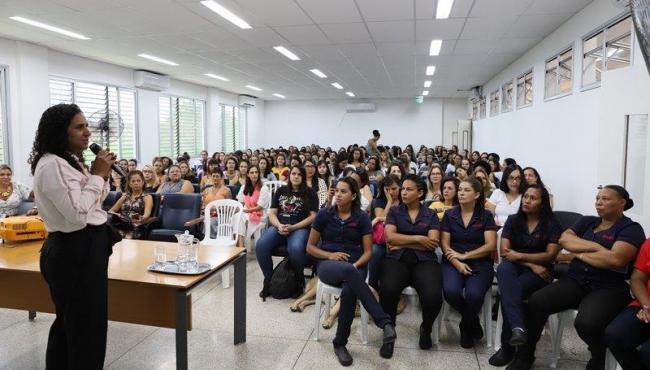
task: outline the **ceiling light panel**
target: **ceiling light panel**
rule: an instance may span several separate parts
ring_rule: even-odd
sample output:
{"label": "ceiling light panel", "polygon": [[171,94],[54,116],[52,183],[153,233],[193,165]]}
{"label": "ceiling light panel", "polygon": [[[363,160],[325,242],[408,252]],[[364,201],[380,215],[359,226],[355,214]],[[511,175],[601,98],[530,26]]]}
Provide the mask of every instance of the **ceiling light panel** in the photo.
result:
{"label": "ceiling light panel", "polygon": [[272,95],[279,98],[284,99],[287,97],[281,94],[275,93],[272,94]]}
{"label": "ceiling light panel", "polygon": [[208,77],[210,77],[219,80],[224,81],[228,81],[230,80],[226,78],[215,74],[209,73],[205,73],[204,75]]}
{"label": "ceiling light panel", "polygon": [[262,89],[253,85],[246,85],[245,87],[252,90],[257,91],[262,91]]}
{"label": "ceiling light panel", "polygon": [[453,5],[454,0],[438,0],[436,14],[436,18],[439,19],[445,19],[449,18]]}
{"label": "ceiling light panel", "polygon": [[310,72],[321,78],[327,78],[327,75],[326,75],[321,71],[318,69],[311,69]]}
{"label": "ceiling light panel", "polygon": [[442,40],[432,40],[430,46],[429,56],[438,56],[440,53],[441,48],[442,44]]}
{"label": "ceiling light panel", "polygon": [[429,91],[428,90],[424,90],[422,93],[423,96],[427,96],[429,95]]}
{"label": "ceiling light panel", "polygon": [[425,88],[429,88],[431,86],[432,82],[430,80],[426,80],[425,82],[424,80],[424,86]]}
{"label": "ceiling light panel", "polygon": [[426,67],[426,72],[425,72],[427,76],[432,76],[434,75],[436,70],[436,66],[434,65],[430,65]]}
{"label": "ceiling light panel", "polygon": [[340,90],[343,89],[343,88],[344,87],[337,82],[333,82],[335,83],[330,84],[334,87]]}
{"label": "ceiling light panel", "polygon": [[283,46],[275,46],[274,49],[289,59],[293,61],[297,61],[301,59],[295,54]]}
{"label": "ceiling light panel", "polygon": [[355,97],[355,94],[352,92],[348,92],[350,91],[346,92],[346,96],[347,95],[351,97]]}
{"label": "ceiling light panel", "polygon": [[149,54],[143,53],[137,55],[142,58],[143,58],[160,63],[172,66],[178,66],[178,64],[172,61],[155,56]]}
{"label": "ceiling light panel", "polygon": [[248,23],[238,16],[218,3],[212,0],[201,1],[201,4],[208,8],[219,15],[242,29],[250,29],[252,28]]}
{"label": "ceiling light panel", "polygon": [[43,29],[60,34],[73,38],[84,40],[90,40],[90,38],[78,33],[77,33],[44,23],[22,17],[18,16],[11,16],[10,19],[39,28]]}

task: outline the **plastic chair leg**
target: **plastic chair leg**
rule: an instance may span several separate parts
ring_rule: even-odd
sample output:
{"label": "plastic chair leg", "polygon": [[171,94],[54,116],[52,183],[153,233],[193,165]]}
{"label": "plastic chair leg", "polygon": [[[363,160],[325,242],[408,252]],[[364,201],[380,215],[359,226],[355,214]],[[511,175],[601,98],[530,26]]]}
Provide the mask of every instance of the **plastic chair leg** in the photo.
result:
{"label": "plastic chair leg", "polygon": [[492,319],[491,313],[493,301],[492,292],[491,287],[487,292],[484,299],[483,307],[482,307],[485,330],[485,334],[487,342],[487,347],[489,348],[493,346],[493,338],[494,340],[493,332]]}
{"label": "plastic chair leg", "polygon": [[360,305],[360,312],[362,339],[362,343],[367,345],[368,341],[368,334],[369,316],[368,312],[367,312],[363,306],[364,305]]}
{"label": "plastic chair leg", "polygon": [[317,289],[315,305],[314,314],[314,327],[313,338],[316,342],[319,340],[320,318],[323,291],[322,286],[318,283]]}
{"label": "plastic chair leg", "polygon": [[222,286],[224,289],[228,289],[230,286],[230,268],[228,268],[223,271],[222,272]]}
{"label": "plastic chair leg", "polygon": [[499,309],[498,312],[497,321],[494,336],[494,350],[497,351],[501,348],[502,343],[501,342],[501,338],[503,326],[503,317],[501,309]]}

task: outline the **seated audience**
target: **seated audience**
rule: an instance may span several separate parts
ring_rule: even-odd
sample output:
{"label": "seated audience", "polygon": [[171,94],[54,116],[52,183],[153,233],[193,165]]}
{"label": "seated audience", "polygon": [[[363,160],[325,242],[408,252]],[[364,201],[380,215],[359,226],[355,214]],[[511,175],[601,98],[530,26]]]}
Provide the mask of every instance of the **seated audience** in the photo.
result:
{"label": "seated audience", "polygon": [[367,273],[367,264],[371,258],[372,228],[368,214],[360,210],[360,195],[357,183],[348,177],[337,182],[335,194],[335,205],[319,211],[312,225],[307,246],[307,252],[316,259],[316,271],[320,280],[325,284],[342,287],[337,330],[333,342],[335,355],[342,366],[350,366],[354,360],[346,348],[358,299],[373,319],[374,324],[383,329],[382,342],[386,345],[395,341],[396,335],[392,320],[384,311],[376,300],[365,281]]}
{"label": "seated audience", "polygon": [[132,171],[137,170],[138,163],[137,159],[130,159],[129,161],[128,159],[128,164],[127,169],[128,167],[128,171],[127,173]]}
{"label": "seated audience", "polygon": [[625,370],[641,370],[650,369],[650,238],[643,243],[638,254],[630,280],[632,294],[635,298],[608,326],[605,332],[605,342],[618,363]]}
{"label": "seated audience", "polygon": [[263,182],[270,181],[278,181],[276,175],[272,172],[271,167],[269,164],[269,160],[265,157],[260,157],[258,162],[258,166],[260,171],[260,176]]}
{"label": "seated audience", "polygon": [[354,148],[350,153],[348,159],[348,164],[354,166],[355,169],[359,168],[364,167],[363,155],[360,148]]}
{"label": "seated audience", "polygon": [[[385,227],[386,239],[389,251],[381,266],[380,283],[380,302],[385,312],[396,322],[397,306],[404,288],[411,286],[417,291],[422,310],[422,322],[420,326],[419,347],[423,349],[430,349],[432,345],[431,335],[433,324],[442,306],[442,279],[440,266],[434,250],[439,246],[439,221],[434,213],[419,202],[424,199],[426,192],[426,183],[415,175],[406,175],[402,184],[401,194],[402,204],[391,208],[386,216]],[[394,347],[393,343],[383,343],[380,354],[387,359],[392,356]]]}
{"label": "seated audience", "polygon": [[527,333],[525,324],[524,301],[533,293],[551,282],[553,271],[552,264],[559,251],[558,241],[562,231],[561,227],[554,217],[551,207],[547,190],[541,185],[534,184],[528,186],[524,193],[519,212],[508,218],[503,229],[501,239],[501,260],[496,272],[501,301],[501,308],[503,316],[503,323],[501,337],[501,348],[489,359],[489,363],[494,366],[506,366],[514,357],[515,347],[525,343]]}
{"label": "seated audience", "polygon": [[307,159],[304,161],[304,165],[306,176],[306,185],[317,193],[319,202],[319,209],[323,207],[327,203],[328,197],[328,187],[325,181],[316,175],[316,168],[313,161],[311,159]]}
{"label": "seated audience", "polygon": [[442,201],[435,201],[430,204],[429,208],[436,212],[441,222],[446,211],[453,208],[458,206],[458,187],[460,182],[457,178],[453,177],[447,177],[442,180]]}
{"label": "seated audience", "polygon": [[156,193],[164,194],[179,193],[193,193],[194,190],[192,185],[189,181],[181,179],[181,171],[179,165],[171,165],[169,168],[168,174],[165,181],[161,183]]}
{"label": "seated audience", "polygon": [[406,173],[401,163],[397,162],[393,162],[389,167],[387,174],[395,175],[396,176],[401,180],[403,179]]}
{"label": "seated audience", "polygon": [[441,166],[437,163],[433,163],[430,168],[429,173],[427,177],[427,192],[425,200],[430,201],[436,202],[442,200],[442,187],[443,171]]}
{"label": "seated audience", "polygon": [[366,164],[366,170],[368,174],[369,180],[371,182],[377,184],[383,179],[384,174],[380,167],[379,163],[379,159],[375,156],[370,156]]}
{"label": "seated audience", "polygon": [[237,196],[237,200],[243,204],[243,216],[241,219],[239,232],[240,236],[239,241],[239,245],[248,247],[251,238],[257,230],[265,226],[266,219],[265,218],[266,210],[270,207],[271,201],[271,194],[268,187],[262,185],[259,168],[256,166],[251,166],[247,171],[247,179],[245,185],[241,189]]}
{"label": "seated audience", "polygon": [[143,189],[145,193],[155,193],[160,185],[157,178],[154,174],[154,167],[150,165],[144,165],[142,172],[144,180],[144,184]]}
{"label": "seated audience", "polygon": [[318,198],[316,192],[307,187],[305,179],[306,175],[303,167],[296,166],[291,168],[289,176],[289,184],[281,187],[274,193],[269,214],[269,227],[256,243],[256,256],[264,277],[264,284],[259,296],[264,299],[269,296],[269,285],[273,269],[272,253],[274,249],[286,243],[289,256],[289,262],[298,274],[302,276],[305,264],[305,252],[310,226],[318,210]]}
{"label": "seated audience", "polygon": [[152,163],[154,170],[154,176],[156,176],[157,182],[157,183],[162,184],[165,180],[164,167],[162,159],[157,158],[156,157]]}
{"label": "seated audience", "polygon": [[473,171],[473,176],[481,182],[483,186],[483,190],[487,200],[490,198],[493,192],[493,184],[490,182],[488,173],[482,167],[478,167]]}
{"label": "seated audience", "polygon": [[[17,211],[20,205],[24,201],[29,201],[33,200],[33,193],[31,189],[22,183],[12,180],[13,173],[11,168],[6,165],[0,165],[0,215],[4,215],[6,217],[17,215]],[[37,213],[36,208],[34,208],[28,212],[27,215],[33,215]]]}
{"label": "seated audience", "polygon": [[186,161],[182,161],[178,163],[181,173],[181,178],[188,181],[193,184],[198,183],[198,178],[193,174],[191,169],[189,165]]}
{"label": "seated audience", "polygon": [[527,185],[533,184],[537,184],[541,185],[545,187],[549,193],[551,205],[553,208],[553,195],[551,191],[547,185],[542,182],[540,175],[536,169],[532,167],[527,167],[522,170],[525,182]]}
{"label": "seated audience", "polygon": [[203,192],[207,187],[212,186],[211,177],[212,176],[210,176],[214,168],[221,168],[217,159],[210,158],[207,162],[207,166],[204,171],[199,184],[200,191]]}
{"label": "seated audience", "polygon": [[288,167],[286,167],[286,158],[284,154],[280,153],[275,157],[275,166],[271,169],[278,181],[282,181],[286,182],[289,181],[289,173],[290,171]]}
{"label": "seated audience", "polygon": [[143,173],[138,170],[128,172],[126,185],[124,194],[117,201],[108,212],[111,214],[111,224],[117,228],[121,233],[123,237],[137,239],[144,237],[144,229],[140,226],[148,220],[152,214],[153,206],[153,200],[152,196],[144,191],[144,187],[145,181]]}
{"label": "seated audience", "polygon": [[212,185],[204,189],[201,194],[202,198],[202,208],[206,207],[208,203],[216,200],[227,199],[231,199],[232,195],[230,189],[224,184],[223,173],[219,167],[212,167],[210,175],[210,181]]}
{"label": "seated audience", "polygon": [[606,350],[604,336],[606,327],[630,301],[629,287],[626,281],[631,265],[639,248],[644,241],[645,235],[641,226],[624,215],[624,211],[633,207],[633,202],[624,188],[616,185],[608,185],[600,190],[596,198],[596,209],[599,216],[584,216],[574,225],[563,233],[560,239],[560,246],[577,255],[570,264],[568,275],[533,293],[528,300],[525,325],[528,331],[526,343],[519,347],[514,359],[508,368],[514,370],[531,368],[535,360],[535,348],[549,315],[569,309],[579,309],[574,325],[580,338],[585,341],[591,354],[587,369],[604,369]]}
{"label": "seated audience", "polygon": [[223,172],[223,177],[226,185],[231,185],[236,186],[238,183],[240,175],[238,169],[237,171],[238,166],[238,162],[235,157],[231,156],[226,161],[225,165],[225,169]]}
{"label": "seated audience", "polygon": [[326,161],[324,160],[320,160],[317,164],[318,173],[318,177],[324,180],[328,188],[331,187],[334,177]]}
{"label": "seated audience", "polygon": [[458,190],[459,206],[446,211],[441,224],[441,242],[444,254],[442,266],[443,282],[443,288],[445,299],[453,308],[461,314],[460,329],[460,345],[464,348],[470,348],[474,346],[474,341],[483,338],[483,332],[478,315],[483,305],[485,294],[491,286],[494,274],[493,263],[491,256],[496,247],[496,226],[491,212],[484,209],[484,201],[483,187],[479,181],[471,177],[460,183]]}
{"label": "seated audience", "polygon": [[494,190],[490,198],[487,206],[494,214],[495,221],[498,226],[503,226],[509,216],[516,213],[520,207],[521,195],[525,186],[521,169],[517,166],[506,167],[503,173],[503,179],[499,188]]}
{"label": "seated audience", "polygon": [[387,253],[385,237],[385,222],[387,213],[392,207],[401,203],[401,189],[400,180],[394,175],[389,175],[384,178],[380,184],[377,197],[373,200],[371,212],[373,231],[373,242],[372,257],[368,267],[369,271],[369,275],[368,284],[378,290],[379,288],[379,283],[380,270],[383,259]]}

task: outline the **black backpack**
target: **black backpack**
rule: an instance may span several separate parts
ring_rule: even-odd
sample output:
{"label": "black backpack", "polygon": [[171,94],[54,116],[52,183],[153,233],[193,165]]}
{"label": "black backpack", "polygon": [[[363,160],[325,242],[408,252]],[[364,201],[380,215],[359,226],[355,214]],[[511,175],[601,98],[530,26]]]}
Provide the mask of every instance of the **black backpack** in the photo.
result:
{"label": "black backpack", "polygon": [[285,257],[274,269],[270,282],[269,293],[273,298],[277,299],[296,298],[303,293],[304,285],[304,278],[302,273],[296,272],[290,263],[288,257]]}

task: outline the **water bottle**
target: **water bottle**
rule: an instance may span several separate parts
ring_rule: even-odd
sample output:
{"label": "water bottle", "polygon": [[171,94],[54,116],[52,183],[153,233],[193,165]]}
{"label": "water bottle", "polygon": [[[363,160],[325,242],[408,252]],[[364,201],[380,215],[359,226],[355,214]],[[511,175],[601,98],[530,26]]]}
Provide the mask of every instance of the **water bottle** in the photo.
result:
{"label": "water bottle", "polygon": [[176,234],[175,236],[177,237],[178,243],[176,262],[179,272],[186,272],[187,268],[188,246],[191,245],[192,241],[194,237],[186,230],[184,234]]}

